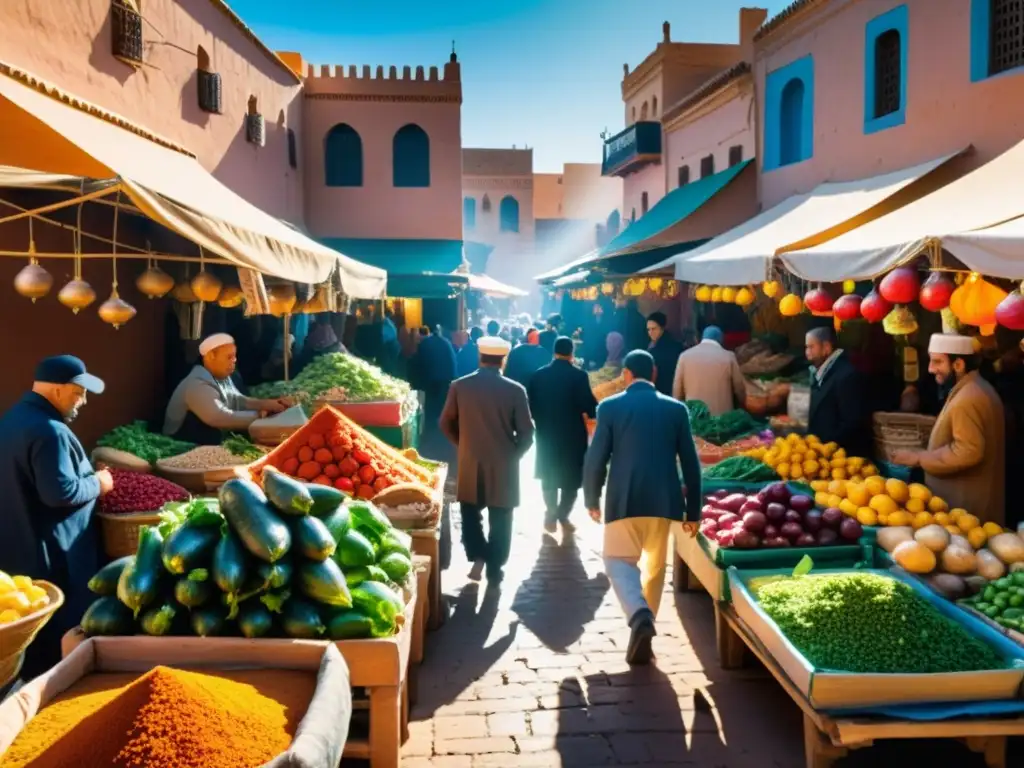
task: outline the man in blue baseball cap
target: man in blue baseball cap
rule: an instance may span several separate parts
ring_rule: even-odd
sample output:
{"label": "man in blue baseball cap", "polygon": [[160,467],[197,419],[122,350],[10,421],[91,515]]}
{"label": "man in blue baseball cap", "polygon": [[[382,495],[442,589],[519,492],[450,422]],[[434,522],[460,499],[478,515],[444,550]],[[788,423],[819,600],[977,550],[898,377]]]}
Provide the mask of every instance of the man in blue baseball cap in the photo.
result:
{"label": "man in blue baseball cap", "polygon": [[0,524],[4,533],[0,540],[0,569],[12,575],[24,575],[53,582],[64,592],[65,601],[29,648],[22,676],[26,680],[41,673],[60,660],[60,639],[64,632],[76,625],[92,599],[86,585],[99,566],[100,543],[92,518],[97,500],[113,488],[113,477],[107,469],[94,470],[83,447],[68,425],[76,418],[88,395],[104,392],[104,381],[87,372],[85,364],[75,356],[61,355],[45,359],[37,366],[32,389],[0,418],[0,497],[5,502],[0,509]]}

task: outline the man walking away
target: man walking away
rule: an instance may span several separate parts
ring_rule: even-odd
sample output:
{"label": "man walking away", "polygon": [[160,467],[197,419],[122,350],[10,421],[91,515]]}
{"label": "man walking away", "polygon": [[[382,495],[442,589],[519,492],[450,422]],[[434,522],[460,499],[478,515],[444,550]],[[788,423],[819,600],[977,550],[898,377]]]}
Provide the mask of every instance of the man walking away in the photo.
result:
{"label": "man walking away", "polygon": [[[480,368],[474,373],[455,381],[450,388],[440,421],[441,430],[458,449],[457,499],[461,507],[463,544],[468,558],[473,564],[469,579],[479,580],[485,568],[488,582],[493,586],[500,584],[511,547],[513,509],[519,504],[519,462],[533,443],[533,425],[526,391],[521,385],[504,377],[500,369],[510,349],[509,343],[499,338],[485,337],[479,341]],[[485,537],[483,530],[482,509],[488,508],[489,535]]]}
{"label": "man walking away", "polygon": [[539,344],[546,349],[553,350],[555,340],[561,333],[563,322],[561,315],[557,314],[552,314],[547,321],[546,328],[540,332]]}
{"label": "man walking away", "polygon": [[866,405],[865,381],[844,352],[839,346],[835,332],[830,325],[813,329],[806,334],[806,356],[811,365],[812,377],[808,432],[816,436],[824,443],[834,442],[846,450],[849,456],[868,456],[871,449],[871,423]]}
{"label": "man walking away", "polygon": [[554,342],[554,359],[534,374],[528,386],[530,408],[536,425],[537,450],[536,459],[536,476],[540,479],[546,510],[544,527],[547,532],[553,533],[560,522],[564,533],[571,533],[574,529],[569,517],[582,483],[582,469],[588,441],[585,418],[594,418],[597,405],[587,374],[573,365],[574,346],[572,339],[562,336]]}
{"label": "man walking away", "polygon": [[532,377],[539,369],[551,362],[552,352],[540,346],[539,332],[533,328],[527,330],[525,343],[519,345],[512,349],[508,357],[505,373],[507,377],[527,388]]}
{"label": "man walking away", "polygon": [[[605,500],[603,553],[606,570],[632,631],[625,658],[629,664],[647,664],[651,658],[656,616],[664,587],[670,523],[684,520],[688,511],[696,516],[701,506],[701,481],[700,466],[685,405],[658,392],[653,385],[654,359],[647,351],[630,352],[623,361],[627,390],[602,402],[597,409],[597,426],[592,444],[586,454],[584,468],[584,493],[586,505],[594,521],[601,522],[600,493],[608,475],[608,488]],[[681,464],[686,492],[685,500],[678,474],[677,461]]]}
{"label": "man walking away", "polygon": [[654,360],[655,366],[655,377],[653,381],[658,392],[671,396],[677,362],[683,351],[683,346],[666,332],[667,318],[665,314],[659,311],[649,315],[647,319],[647,331],[651,342],[648,349]]}
{"label": "man walking away", "polygon": [[483,331],[479,326],[475,326],[470,330],[469,339],[467,342],[458,352],[456,356],[456,371],[457,377],[462,377],[470,374],[476,371],[479,366],[479,353],[478,342],[483,336]]}
{"label": "man walking away", "polygon": [[736,402],[743,403],[746,393],[746,383],[735,354],[722,346],[724,336],[717,326],[710,326],[704,330],[702,342],[680,354],[676,368],[672,396],[678,400],[698,400],[704,402],[714,417],[734,409]]}
{"label": "man walking away", "polygon": [[426,325],[420,328],[421,339],[416,354],[416,369],[418,373],[419,383],[425,394],[424,414],[428,425],[432,427],[437,423],[449,386],[456,374],[456,357],[454,349],[450,342],[442,336],[432,332]]}

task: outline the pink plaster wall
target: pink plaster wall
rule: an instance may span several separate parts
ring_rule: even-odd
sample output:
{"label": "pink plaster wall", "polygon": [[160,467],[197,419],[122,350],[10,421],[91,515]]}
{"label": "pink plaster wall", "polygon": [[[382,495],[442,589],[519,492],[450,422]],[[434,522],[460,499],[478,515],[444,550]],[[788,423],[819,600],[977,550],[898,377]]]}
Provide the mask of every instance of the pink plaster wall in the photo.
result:
{"label": "pink plaster wall", "polygon": [[[970,4],[967,0],[907,0],[909,23],[906,124],[866,136],[864,132],[864,27],[869,20],[903,3],[892,0],[862,0],[848,3],[831,3],[826,9],[783,27],[757,45],[755,71],[758,95],[763,94],[766,74],[810,53],[815,57],[815,111],[814,156],[806,161],[762,174],[760,196],[764,207],[771,207],[792,194],[806,192],[821,182],[863,178],[906,167],[974,145],[976,152],[970,161],[977,166],[1018,142],[1024,134],[1024,73],[1020,70],[978,83],[970,82]],[[763,121],[763,104],[759,104],[759,119]]]}
{"label": "pink plaster wall", "polygon": [[616,177],[602,177],[600,163],[566,163],[563,167],[563,219],[584,220],[603,224],[614,210],[619,210],[621,216],[623,181]]}
{"label": "pink plaster wall", "polygon": [[[303,219],[303,190],[299,172],[288,165],[286,129],[291,126],[301,138],[302,109],[299,80],[236,25],[220,4],[211,0],[142,0],[146,65],[136,70],[111,55],[110,0],[79,0],[73,4],[27,0],[4,0],[0,14],[0,60],[40,77],[73,94],[119,114],[190,149],[217,178],[267,212],[299,224]],[[212,69],[222,75],[223,114],[214,115],[199,110],[196,83],[197,49],[201,45],[209,53]],[[244,119],[251,95],[255,95],[266,122],[266,145],[262,148],[246,142]]]}
{"label": "pink plaster wall", "polygon": [[637,172],[626,177],[623,182],[623,193],[622,216],[624,222],[628,222],[634,209],[638,221],[642,215],[642,192],[648,192],[648,211],[666,194],[665,177],[665,170],[663,164],[650,164]]}
{"label": "pink plaster wall", "polygon": [[714,155],[716,173],[728,168],[730,148],[735,145],[743,145],[743,156],[746,160],[755,156],[755,126],[752,89],[748,86],[739,96],[672,130],[667,130],[665,136],[664,169],[667,175],[667,186],[670,190],[678,188],[678,169],[683,165],[689,165],[691,182],[699,179],[701,159],[710,154]]}
{"label": "pink plaster wall", "polygon": [[[305,81],[305,110],[303,171],[305,175],[306,219],[309,230],[316,236],[358,238],[411,238],[461,240],[462,234],[461,80],[458,62],[448,62],[441,73],[436,67],[398,70],[390,66],[386,78],[384,67],[338,70],[309,67]],[[348,123],[362,136],[364,181],[362,188],[326,187],[324,169],[324,139],[331,128],[340,123]],[[395,133],[408,123],[418,124],[430,138],[430,188],[394,188],[393,183],[392,141]]]}

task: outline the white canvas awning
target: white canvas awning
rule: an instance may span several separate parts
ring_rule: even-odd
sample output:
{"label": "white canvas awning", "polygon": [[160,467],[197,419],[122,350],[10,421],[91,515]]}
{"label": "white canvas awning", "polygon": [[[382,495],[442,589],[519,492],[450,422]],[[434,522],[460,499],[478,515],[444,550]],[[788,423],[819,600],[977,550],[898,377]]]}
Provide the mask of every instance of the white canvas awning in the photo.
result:
{"label": "white canvas awning", "polygon": [[787,254],[782,258],[791,271],[814,280],[841,280],[873,277],[915,257],[936,241],[971,268],[992,276],[1017,277],[1024,275],[1020,260],[1024,255],[1024,227],[1010,221],[1024,215],[1024,198],[1019,193],[1021,179],[1024,175],[1024,141],[998,157],[932,193],[827,243]]}
{"label": "white canvas awning", "polygon": [[788,250],[826,241],[880,214],[875,209],[898,192],[950,160],[953,154],[912,167],[866,179],[821,184],[808,193],[794,196],[710,241],[703,246],[648,268],[645,272],[656,271],[674,263],[676,280],[722,285],[742,285],[760,282],[770,277],[772,263],[776,256]]}
{"label": "white canvas awning", "polygon": [[111,113],[84,102],[0,62],[0,164],[31,167],[46,174],[73,175],[98,179],[114,177],[128,198],[146,215],[215,254],[240,266],[301,283],[322,283],[339,267],[342,291],[354,298],[379,298],[385,294],[386,271],[353,260],[320,244],[249,203],[210,174],[189,153]]}
{"label": "white canvas awning", "polygon": [[469,274],[469,288],[491,296],[505,298],[524,297],[530,294],[526,291],[501,282],[487,275],[475,274]]}

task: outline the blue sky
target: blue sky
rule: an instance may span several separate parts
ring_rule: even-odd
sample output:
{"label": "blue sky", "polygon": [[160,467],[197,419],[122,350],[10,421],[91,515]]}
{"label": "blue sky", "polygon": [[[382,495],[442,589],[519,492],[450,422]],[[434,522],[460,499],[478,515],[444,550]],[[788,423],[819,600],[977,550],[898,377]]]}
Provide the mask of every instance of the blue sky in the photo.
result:
{"label": "blue sky", "polygon": [[[272,49],[300,51],[313,64],[441,66],[448,58],[453,40],[463,68],[463,145],[469,147],[533,146],[535,172],[559,172],[563,162],[596,162],[601,160],[601,131],[606,127],[613,133],[624,127],[620,88],[623,62],[635,67],[661,40],[663,20],[672,22],[672,40],[694,42],[737,42],[739,7],[758,3],[738,0],[449,0],[439,3],[409,0],[383,0],[354,4],[346,0],[230,0],[232,6]],[[761,3],[773,15],[788,4],[788,0]]]}

